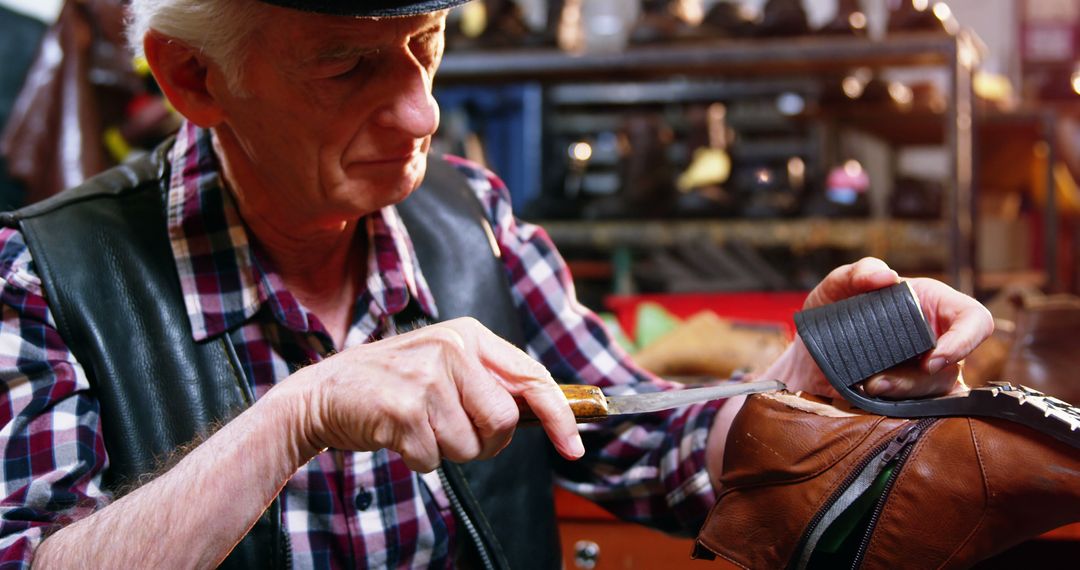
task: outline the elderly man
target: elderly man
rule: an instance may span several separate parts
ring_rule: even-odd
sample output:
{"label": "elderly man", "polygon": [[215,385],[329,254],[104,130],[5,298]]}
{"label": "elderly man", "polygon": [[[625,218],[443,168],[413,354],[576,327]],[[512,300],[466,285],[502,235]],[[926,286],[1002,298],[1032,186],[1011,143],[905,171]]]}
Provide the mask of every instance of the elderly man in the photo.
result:
{"label": "elderly man", "polygon": [[[0,239],[3,318],[0,330],[0,370],[4,383],[2,561],[44,567],[284,567],[558,566],[559,562],[550,501],[551,476],[623,517],[673,532],[697,530],[714,498],[709,475],[718,475],[728,426],[741,402],[728,400],[581,428],[584,444],[555,378],[627,392],[677,388],[638,370],[610,339],[595,316],[576,303],[567,270],[542,230],[513,219],[505,186],[491,174],[459,160],[426,156],[440,117],[430,89],[442,54],[446,9],[464,0],[133,0],[131,30],[166,95],[188,122],[155,156],[115,169],[52,201],[9,215]],[[941,338],[919,378],[876,378],[865,390],[895,396],[941,393],[953,388],[955,363],[991,332],[991,320],[981,305],[935,281],[912,281]],[[897,274],[876,259],[836,269],[810,296],[812,306],[897,282]],[[798,341],[765,374],[819,392],[827,385]],[[542,422],[543,433],[518,428],[518,401],[526,401]],[[561,458],[544,452],[547,438]]]}

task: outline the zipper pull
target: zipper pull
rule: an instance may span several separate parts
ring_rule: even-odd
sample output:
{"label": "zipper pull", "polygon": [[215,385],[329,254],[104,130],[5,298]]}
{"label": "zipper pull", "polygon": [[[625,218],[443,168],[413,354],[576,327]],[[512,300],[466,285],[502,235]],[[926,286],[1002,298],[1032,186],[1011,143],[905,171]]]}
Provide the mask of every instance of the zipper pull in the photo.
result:
{"label": "zipper pull", "polygon": [[906,428],[896,436],[886,449],[881,458],[884,465],[893,460],[907,445],[917,439],[920,435],[921,429],[917,421]]}

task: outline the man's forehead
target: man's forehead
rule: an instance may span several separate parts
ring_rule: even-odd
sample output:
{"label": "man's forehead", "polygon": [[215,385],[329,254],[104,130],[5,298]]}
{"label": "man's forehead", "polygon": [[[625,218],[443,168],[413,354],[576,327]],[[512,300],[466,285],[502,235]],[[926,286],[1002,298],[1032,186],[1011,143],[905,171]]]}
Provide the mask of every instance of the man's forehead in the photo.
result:
{"label": "man's forehead", "polygon": [[325,57],[368,48],[377,48],[398,42],[402,39],[440,31],[444,26],[446,12],[409,17],[381,18],[357,18],[306,14],[298,18],[278,19],[269,25],[276,29],[262,35],[263,39],[278,42],[288,52],[305,57]]}
{"label": "man's forehead", "polygon": [[440,11],[462,4],[471,0],[261,0],[262,2],[300,11],[339,16],[366,17],[396,17],[417,15]]}

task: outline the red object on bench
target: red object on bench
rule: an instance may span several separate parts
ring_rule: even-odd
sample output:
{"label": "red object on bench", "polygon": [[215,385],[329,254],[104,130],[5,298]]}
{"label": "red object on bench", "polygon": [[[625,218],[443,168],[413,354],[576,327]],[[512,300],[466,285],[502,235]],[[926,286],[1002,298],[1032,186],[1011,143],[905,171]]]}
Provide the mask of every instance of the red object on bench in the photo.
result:
{"label": "red object on bench", "polygon": [[784,325],[789,334],[794,335],[793,314],[802,309],[808,292],[793,292],[690,293],[682,294],[614,295],[605,298],[605,305],[615,314],[624,330],[630,335],[635,331],[638,305],[647,302],[657,303],[679,318],[687,318],[703,310],[711,310],[721,317],[748,322],[780,323]]}

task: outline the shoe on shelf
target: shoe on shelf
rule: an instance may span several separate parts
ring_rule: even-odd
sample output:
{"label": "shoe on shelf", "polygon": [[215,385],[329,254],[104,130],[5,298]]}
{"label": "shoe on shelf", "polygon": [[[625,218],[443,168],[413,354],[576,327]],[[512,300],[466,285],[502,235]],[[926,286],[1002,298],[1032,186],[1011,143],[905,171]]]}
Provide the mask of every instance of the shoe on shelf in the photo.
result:
{"label": "shoe on shelf", "polygon": [[703,14],[702,0],[644,0],[641,4],[641,13],[630,34],[631,43],[640,45],[678,42],[705,39],[709,38],[708,31],[700,27]]}
{"label": "shoe on shelf", "polygon": [[889,16],[887,30],[889,34],[908,32],[937,32],[955,34],[959,31],[959,25],[947,4],[933,0],[889,0]]}
{"label": "shoe on shelf", "polygon": [[741,2],[730,0],[722,0],[717,2],[706,11],[699,28],[702,34],[715,38],[736,38],[747,37],[753,34],[755,14]]}
{"label": "shoe on shelf", "polygon": [[809,34],[810,30],[805,11],[800,0],[768,0],[763,10],[761,19],[754,31],[754,35],[760,37],[789,37]]}
{"label": "shoe on shelf", "polygon": [[447,29],[447,49],[460,51],[525,47],[533,47],[552,43],[550,38],[543,32],[534,31],[528,24],[519,4],[511,0],[484,0],[462,8],[461,19]]}
{"label": "shoe on shelf", "polygon": [[867,37],[867,15],[862,11],[858,0],[839,0],[836,15],[832,20],[816,31],[825,35],[845,35],[857,37]]}

